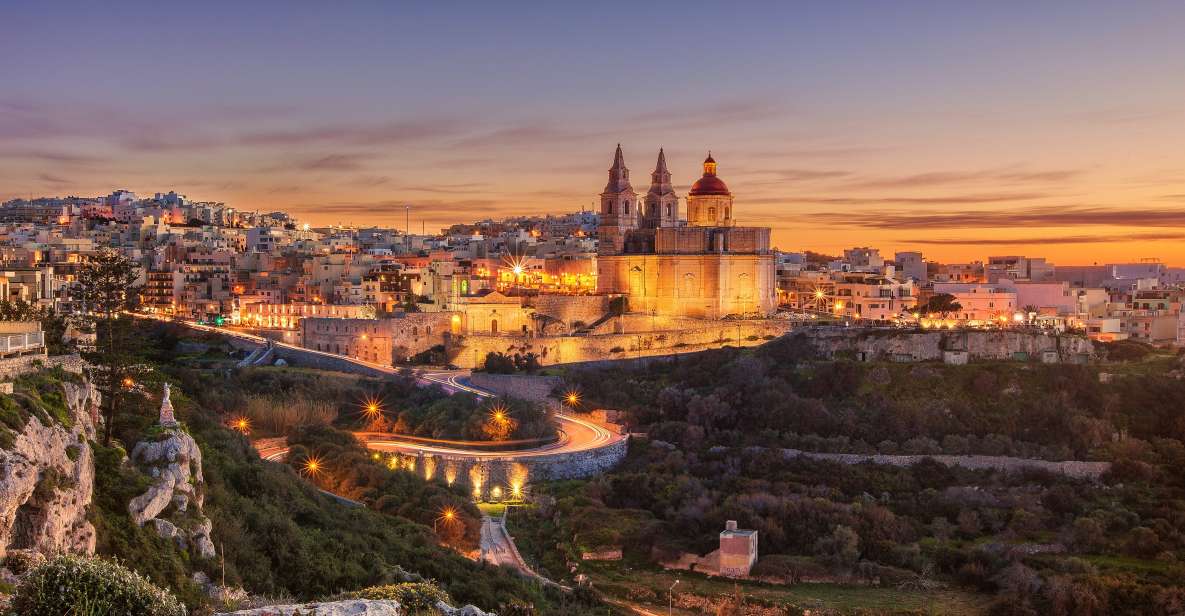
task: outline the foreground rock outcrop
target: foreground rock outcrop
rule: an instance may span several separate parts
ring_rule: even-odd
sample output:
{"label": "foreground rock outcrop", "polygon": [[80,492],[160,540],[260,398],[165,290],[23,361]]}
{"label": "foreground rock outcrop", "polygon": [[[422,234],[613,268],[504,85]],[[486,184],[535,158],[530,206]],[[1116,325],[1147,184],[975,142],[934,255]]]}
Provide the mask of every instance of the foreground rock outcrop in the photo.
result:
{"label": "foreground rock outcrop", "polygon": [[221,614],[218,616],[289,616],[313,614],[320,616],[407,616],[397,601],[354,599],[334,602],[319,602],[263,607]]}
{"label": "foreground rock outcrop", "polygon": [[[218,614],[217,616],[301,616],[312,614],[319,616],[408,616],[408,612],[404,611],[397,601],[380,600],[352,599],[348,600],[271,606]],[[496,616],[496,614],[485,612],[471,605],[460,608],[454,608],[442,602],[438,602],[434,608],[442,616]]]}
{"label": "foreground rock outcrop", "polygon": [[153,482],[146,491],[129,502],[128,509],[133,521],[140,526],[150,523],[160,536],[174,540],[178,546],[201,558],[215,557],[215,548],[210,537],[212,529],[211,522],[202,511],[205,492],[201,452],[196,442],[175,420],[169,394],[169,388],[166,383],[163,397],[159,424],[153,440],[138,442],[130,455],[133,464],[152,478]]}
{"label": "foreground rock outcrop", "polygon": [[[94,528],[86,518],[86,510],[91,501],[94,482],[94,456],[89,444],[95,435],[94,418],[101,396],[88,380],[61,383],[62,395],[59,402],[52,391],[34,392],[17,391],[3,396],[4,439],[0,439],[0,559],[11,550],[24,550],[44,554],[67,553],[90,554],[94,552],[96,537]],[[65,413],[60,411],[60,401],[65,403]]]}

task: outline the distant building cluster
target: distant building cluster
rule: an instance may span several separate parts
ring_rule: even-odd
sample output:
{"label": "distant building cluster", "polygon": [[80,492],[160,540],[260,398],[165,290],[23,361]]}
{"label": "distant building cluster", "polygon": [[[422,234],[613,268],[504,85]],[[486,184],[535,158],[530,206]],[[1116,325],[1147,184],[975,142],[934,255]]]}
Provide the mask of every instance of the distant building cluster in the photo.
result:
{"label": "distant building cluster", "polygon": [[[845,250],[841,258],[808,253],[779,253],[777,265],[778,290],[781,306],[803,320],[837,319],[868,324],[911,324],[932,328],[974,327],[979,328],[1038,327],[1058,331],[1081,331],[1099,341],[1135,340],[1155,344],[1185,345],[1185,326],[1181,308],[1185,295],[1185,268],[1174,268],[1155,261],[1136,263],[1057,267],[1043,258],[1016,255],[990,256],[986,260],[967,263],[939,263],[925,260],[920,252],[899,252],[887,259],[876,248],[861,247]],[[946,296],[948,303],[932,301],[936,296]]]}
{"label": "distant building cluster", "polygon": [[458,223],[437,233],[412,234],[409,228],[310,226],[283,212],[260,213],[213,202],[193,201],[173,191],[142,197],[123,189],[98,197],[15,199],[0,205],[0,296],[66,312],[75,307],[71,289],[82,265],[100,249],[118,250],[141,265],[140,309],[156,315],[251,329],[282,340],[382,364],[441,359],[437,352],[464,365],[479,365],[486,352],[533,353],[552,363],[764,339],[780,330],[770,324],[846,323],[933,328],[1037,328],[1084,331],[1097,341],[1136,340],[1157,344],[1185,344],[1181,305],[1185,287],[1185,270],[1151,262],[1056,267],[1041,257],[995,256],[969,263],[928,262],[920,252],[898,252],[889,257],[872,247],[854,247],[836,255],[778,251],[770,245],[770,228],[740,224],[735,202],[711,155],[685,197],[678,196],[661,149],[645,194],[635,193],[620,146],[612,160],[598,210]]}

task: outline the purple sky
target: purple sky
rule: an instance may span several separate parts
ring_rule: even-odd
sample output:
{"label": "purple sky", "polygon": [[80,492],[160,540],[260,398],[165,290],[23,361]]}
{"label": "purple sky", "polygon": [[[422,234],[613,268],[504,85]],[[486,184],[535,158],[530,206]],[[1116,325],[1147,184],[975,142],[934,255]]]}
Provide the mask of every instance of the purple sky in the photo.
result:
{"label": "purple sky", "polygon": [[658,147],[663,145],[681,193],[699,174],[699,162],[710,147],[735,195],[740,222],[773,226],[780,248],[833,251],[855,244],[922,251],[944,259],[983,258],[987,253],[1030,252],[1073,263],[1155,256],[1185,260],[1185,63],[1185,3],[1100,3],[1087,2],[611,3],[203,2],[6,2],[0,8],[0,197],[105,193],[120,187],[144,193],[170,190],[251,210],[287,209],[314,223],[403,224],[403,203],[413,206],[413,228],[508,214],[569,211],[594,204],[616,143],[622,142],[637,189],[644,190]]}

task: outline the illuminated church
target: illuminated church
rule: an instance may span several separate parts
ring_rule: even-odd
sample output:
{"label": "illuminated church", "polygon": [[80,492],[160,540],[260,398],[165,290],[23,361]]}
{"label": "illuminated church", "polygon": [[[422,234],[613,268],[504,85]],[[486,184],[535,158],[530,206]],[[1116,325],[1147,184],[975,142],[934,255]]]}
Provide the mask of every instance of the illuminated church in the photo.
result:
{"label": "illuminated church", "polygon": [[660,149],[648,192],[641,200],[632,188],[620,145],[618,145],[605,189],[601,194],[598,259],[598,292],[627,295],[630,311],[662,315],[717,319],[729,316],[765,316],[774,312],[777,306],[774,258],[770,249],[770,228],[735,226],[732,194],[717,174],[717,165],[710,153],[703,164],[703,175],[691,187],[686,199],[687,217],[681,220],[678,197],[673,187],[664,152]]}

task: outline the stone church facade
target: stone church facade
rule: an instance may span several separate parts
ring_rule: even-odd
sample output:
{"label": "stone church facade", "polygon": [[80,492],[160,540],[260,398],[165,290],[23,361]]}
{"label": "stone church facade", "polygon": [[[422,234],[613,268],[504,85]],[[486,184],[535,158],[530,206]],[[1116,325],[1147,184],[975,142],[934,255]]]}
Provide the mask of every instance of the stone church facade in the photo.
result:
{"label": "stone church facade", "polygon": [[703,164],[703,176],[692,185],[687,197],[687,219],[681,220],[677,196],[661,148],[648,192],[641,200],[633,189],[619,144],[609,174],[609,180],[601,195],[598,258],[598,292],[627,295],[630,311],[661,315],[716,319],[728,316],[768,316],[776,310],[776,278],[769,228],[736,226],[733,217],[733,196],[717,173],[717,164],[710,154]]}

